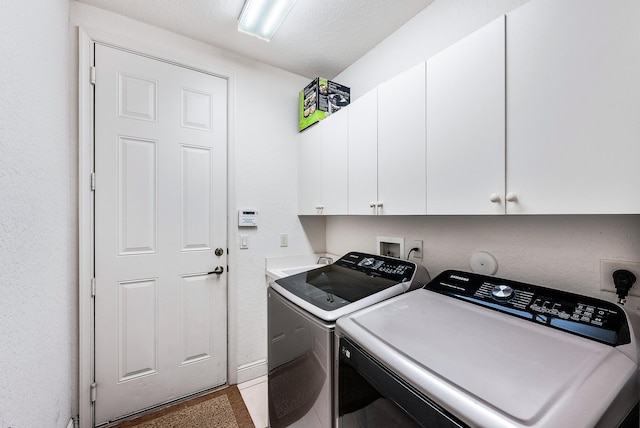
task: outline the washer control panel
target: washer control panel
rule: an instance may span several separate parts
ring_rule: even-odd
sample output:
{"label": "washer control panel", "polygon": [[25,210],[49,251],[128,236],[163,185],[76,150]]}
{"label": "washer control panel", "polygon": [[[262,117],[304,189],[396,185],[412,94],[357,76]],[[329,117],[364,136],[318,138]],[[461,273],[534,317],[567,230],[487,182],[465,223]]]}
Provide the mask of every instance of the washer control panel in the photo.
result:
{"label": "washer control panel", "polygon": [[341,266],[360,271],[372,276],[380,276],[386,278],[395,280],[398,282],[404,282],[412,278],[416,269],[415,263],[409,261],[381,256],[367,254],[356,252],[349,252],[334,263]]}
{"label": "washer control panel", "polygon": [[630,343],[630,334],[626,316],[623,309],[617,305],[606,301],[576,294],[519,282],[471,273],[450,270],[442,273],[423,288],[528,320],[614,346]]}

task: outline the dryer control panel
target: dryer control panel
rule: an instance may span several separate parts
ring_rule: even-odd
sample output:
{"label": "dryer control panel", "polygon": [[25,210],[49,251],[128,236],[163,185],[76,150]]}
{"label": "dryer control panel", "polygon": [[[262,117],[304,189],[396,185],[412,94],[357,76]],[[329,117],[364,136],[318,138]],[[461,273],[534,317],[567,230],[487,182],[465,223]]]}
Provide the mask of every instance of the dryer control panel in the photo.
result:
{"label": "dryer control panel", "polygon": [[630,331],[624,310],[616,304],[602,300],[567,292],[529,284],[493,277],[459,271],[448,270],[440,274],[423,288],[525,319],[553,328],[561,330],[614,346],[630,343]]}

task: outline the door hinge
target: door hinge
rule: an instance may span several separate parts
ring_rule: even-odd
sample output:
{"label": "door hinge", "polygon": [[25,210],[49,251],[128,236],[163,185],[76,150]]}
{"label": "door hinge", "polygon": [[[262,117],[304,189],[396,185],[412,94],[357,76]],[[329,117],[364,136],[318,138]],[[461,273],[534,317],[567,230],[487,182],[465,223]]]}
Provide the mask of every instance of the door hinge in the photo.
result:
{"label": "door hinge", "polygon": [[90,82],[93,85],[97,84],[96,83],[96,70],[95,66],[91,66],[90,69],[90,76],[89,74]]}
{"label": "door hinge", "polygon": [[91,174],[90,181],[91,191],[95,191],[95,178],[96,180],[95,172],[92,172]]}
{"label": "door hinge", "polygon": [[95,403],[96,399],[97,391],[97,385],[95,382],[91,384],[90,389],[90,399],[91,403]]}
{"label": "door hinge", "polygon": [[95,297],[96,293],[96,280],[97,279],[93,278],[91,280],[91,296],[94,297]]}

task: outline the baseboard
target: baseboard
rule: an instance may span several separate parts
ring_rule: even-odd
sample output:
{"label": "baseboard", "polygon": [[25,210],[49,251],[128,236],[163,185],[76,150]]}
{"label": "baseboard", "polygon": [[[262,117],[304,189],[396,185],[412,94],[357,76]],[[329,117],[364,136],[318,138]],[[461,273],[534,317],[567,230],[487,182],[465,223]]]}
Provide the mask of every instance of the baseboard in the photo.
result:
{"label": "baseboard", "polygon": [[246,364],[237,367],[237,383],[242,383],[268,374],[268,365],[266,359],[262,359]]}

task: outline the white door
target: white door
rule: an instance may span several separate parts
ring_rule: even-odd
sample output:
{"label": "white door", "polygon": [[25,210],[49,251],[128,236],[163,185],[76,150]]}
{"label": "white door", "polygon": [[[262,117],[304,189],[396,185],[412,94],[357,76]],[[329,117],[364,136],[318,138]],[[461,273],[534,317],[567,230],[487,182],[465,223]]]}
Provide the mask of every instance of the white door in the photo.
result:
{"label": "white door", "polygon": [[[95,264],[96,286],[95,309],[95,381],[97,385],[95,420],[98,424],[225,383],[227,371],[226,199],[227,83],[224,79],[96,44],[95,141]],[[224,267],[225,273],[209,273],[217,266]]]}
{"label": "white door", "polygon": [[426,215],[426,136],[425,63],[422,63],[379,85],[378,90],[378,205],[378,214],[389,215]]}
{"label": "white door", "polygon": [[640,56],[639,41],[640,3],[636,0],[613,1],[583,0],[559,1],[545,0],[528,2],[507,15],[506,59],[507,69],[507,189],[516,199],[507,202],[507,214],[638,214],[640,210],[638,161],[640,157]]}
{"label": "white door", "polygon": [[322,153],[320,124],[316,124],[302,132],[298,141],[297,161],[298,173],[298,215],[322,215],[322,200],[321,177],[322,172],[321,159]]}
{"label": "white door", "polygon": [[504,214],[505,164],[505,18],[501,17],[427,60],[427,214],[444,215],[469,215]]}
{"label": "white door", "polygon": [[359,98],[349,106],[348,131],[348,213],[354,215],[375,215],[378,198],[377,180],[378,174],[378,160],[377,149],[378,145],[377,116],[377,87]]}
{"label": "white door", "polygon": [[347,215],[347,175],[348,123],[349,107],[345,107],[325,119],[319,124],[321,137],[321,193],[323,210],[322,215]]}

